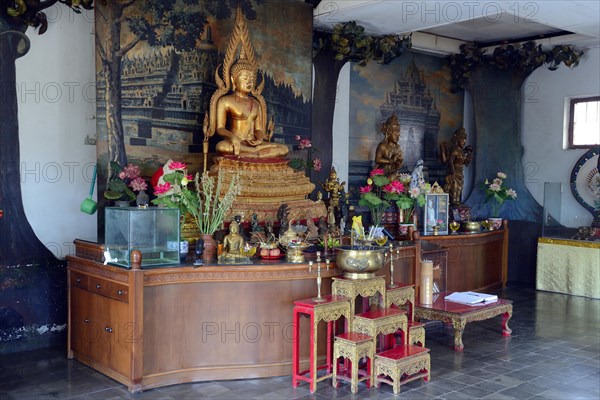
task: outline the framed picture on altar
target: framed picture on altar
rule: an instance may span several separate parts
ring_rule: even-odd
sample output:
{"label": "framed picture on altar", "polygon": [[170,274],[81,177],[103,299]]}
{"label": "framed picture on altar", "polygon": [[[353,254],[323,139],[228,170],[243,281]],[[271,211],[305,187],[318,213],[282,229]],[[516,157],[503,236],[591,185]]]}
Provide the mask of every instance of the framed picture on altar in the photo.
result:
{"label": "framed picture on altar", "polygon": [[449,195],[445,193],[443,194],[426,194],[423,219],[423,231],[424,235],[443,235],[448,234],[449,204]]}

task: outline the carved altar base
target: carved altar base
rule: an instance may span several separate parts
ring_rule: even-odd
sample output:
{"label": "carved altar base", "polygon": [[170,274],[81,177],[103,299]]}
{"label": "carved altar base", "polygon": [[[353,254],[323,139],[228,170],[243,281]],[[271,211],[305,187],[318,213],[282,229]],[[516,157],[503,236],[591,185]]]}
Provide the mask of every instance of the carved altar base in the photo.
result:
{"label": "carved altar base", "polygon": [[242,190],[236,199],[230,212],[230,216],[243,215],[245,219],[249,219],[253,213],[257,214],[259,220],[276,220],[278,207],[283,203],[287,203],[290,209],[289,220],[305,219],[308,211],[313,218],[318,218],[326,215],[326,209],[323,202],[316,202],[307,198],[316,186],[301,172],[289,167],[287,159],[281,158],[257,159],[232,156],[215,157],[209,173],[215,176],[221,169],[224,173],[224,191],[230,182],[232,175],[239,172]]}

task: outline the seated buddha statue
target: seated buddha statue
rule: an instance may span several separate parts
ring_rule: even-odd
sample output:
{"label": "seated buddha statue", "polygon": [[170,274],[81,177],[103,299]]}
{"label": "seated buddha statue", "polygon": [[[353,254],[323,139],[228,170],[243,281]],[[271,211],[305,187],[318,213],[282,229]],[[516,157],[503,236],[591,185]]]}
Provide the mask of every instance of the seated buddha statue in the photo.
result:
{"label": "seated buddha statue", "polygon": [[289,150],[286,145],[268,142],[270,133],[266,132],[264,117],[267,114],[263,112],[261,103],[251,94],[255,88],[256,68],[242,57],[231,66],[230,73],[233,93],[220,97],[216,104],[216,132],[224,139],[216,144],[216,150],[219,155],[239,155],[249,158],[269,158],[285,156]]}
{"label": "seated buddha statue", "polygon": [[[243,13],[238,7],[234,26],[228,41],[223,60],[215,71],[216,89],[212,95],[204,119],[203,131],[204,135],[203,148],[204,170],[214,176],[222,172],[225,182],[229,182],[233,174],[240,174],[240,184],[242,191],[233,205],[228,216],[239,214],[251,215],[255,213],[263,221],[276,220],[278,207],[284,203],[291,205],[290,218],[300,219],[308,209],[317,217],[325,214],[324,204],[314,202],[308,198],[315,186],[303,172],[297,171],[289,166],[289,160],[284,157],[289,150],[287,145],[271,141],[274,130],[273,119],[267,118],[267,102],[262,94],[267,80],[259,73],[259,65]],[[208,166],[209,143],[216,134],[218,138],[215,148],[215,156],[210,157],[213,165]]]}

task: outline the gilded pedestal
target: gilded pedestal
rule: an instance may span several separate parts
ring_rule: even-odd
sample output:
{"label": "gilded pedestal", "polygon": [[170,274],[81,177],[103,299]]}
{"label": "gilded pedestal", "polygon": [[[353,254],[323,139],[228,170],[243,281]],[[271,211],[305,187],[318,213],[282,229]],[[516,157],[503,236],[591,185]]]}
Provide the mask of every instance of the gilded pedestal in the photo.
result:
{"label": "gilded pedestal", "polygon": [[317,202],[307,199],[315,187],[304,174],[289,167],[288,160],[282,158],[264,159],[248,159],[231,156],[224,156],[214,158],[214,164],[209,172],[216,175],[219,170],[225,171],[224,188],[226,189],[233,174],[240,173],[240,180],[242,187],[242,192],[237,196],[229,215],[242,215],[249,218],[253,213],[257,214],[259,220],[276,220],[278,207],[283,203],[287,203],[290,209],[289,220],[305,219],[309,213],[314,219],[326,215],[326,210],[323,202]]}

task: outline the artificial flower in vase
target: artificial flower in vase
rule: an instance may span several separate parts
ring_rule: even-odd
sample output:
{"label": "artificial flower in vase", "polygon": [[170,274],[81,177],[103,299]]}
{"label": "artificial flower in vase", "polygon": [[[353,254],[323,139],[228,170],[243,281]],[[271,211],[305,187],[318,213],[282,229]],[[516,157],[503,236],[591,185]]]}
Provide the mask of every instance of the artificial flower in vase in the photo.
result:
{"label": "artificial flower in vase", "polygon": [[361,198],[358,205],[365,206],[369,209],[373,226],[376,228],[380,226],[385,212],[393,202],[397,202],[400,198],[404,188],[403,184],[397,180],[390,180],[385,174],[384,169],[373,169],[367,181],[367,185],[359,188]]}
{"label": "artificial flower in vase", "polygon": [[107,184],[107,187],[103,194],[106,199],[115,201],[115,204],[122,206],[129,206],[132,201],[137,197],[134,191],[140,192],[147,190],[147,183],[140,175],[140,168],[134,164],[129,164],[123,168],[116,161],[110,161],[110,177]]}
{"label": "artificial flower in vase", "polygon": [[[193,191],[188,188],[188,184],[193,181],[193,176],[189,175],[187,169],[187,164],[182,162],[170,160],[154,174],[151,182],[154,188],[154,194],[156,198],[152,200],[152,204],[172,208],[178,208],[180,212],[180,253],[187,252],[190,241],[194,241],[200,237],[199,232],[195,229],[195,225],[190,219],[190,210],[198,208],[197,196]],[[184,254],[180,254],[181,259],[185,259]]]}
{"label": "artificial flower in vase", "polygon": [[490,229],[499,229],[502,224],[502,219],[498,216],[505,201],[516,199],[517,195],[516,191],[514,189],[504,186],[504,182],[508,176],[503,172],[499,171],[491,182],[487,178],[483,184],[483,188],[486,194],[486,198],[484,202],[485,203],[491,202],[492,217],[489,219],[492,223]]}

